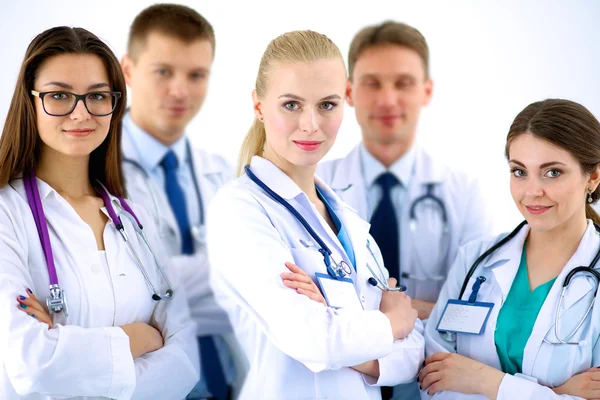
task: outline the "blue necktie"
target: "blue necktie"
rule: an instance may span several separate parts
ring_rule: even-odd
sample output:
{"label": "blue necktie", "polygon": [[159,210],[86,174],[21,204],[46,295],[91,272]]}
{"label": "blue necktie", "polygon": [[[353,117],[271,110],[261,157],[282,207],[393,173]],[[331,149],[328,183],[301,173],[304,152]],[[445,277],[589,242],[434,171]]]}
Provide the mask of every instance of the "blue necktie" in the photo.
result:
{"label": "blue necktie", "polygon": [[[382,253],[385,267],[388,269],[390,277],[394,277],[399,282],[400,267],[399,264],[399,240],[398,223],[396,215],[396,211],[392,201],[390,193],[392,188],[399,183],[398,179],[390,172],[385,172],[378,177],[376,182],[381,188],[382,194],[381,199],[374,212],[371,219],[371,224],[370,233],[374,238]],[[393,396],[393,387],[381,387],[382,400],[390,400]]]}
{"label": "blue necktie", "polygon": [[[178,182],[177,175],[178,161],[175,153],[171,150],[165,155],[160,164],[164,170],[165,176],[165,188],[169,203],[175,215],[181,236],[182,240],[182,254],[193,254],[194,250],[193,243],[184,192]],[[212,396],[218,400],[225,400],[229,390],[220,361],[214,339],[211,335],[198,338],[200,349],[200,356],[203,376],[202,378],[205,382]]]}
{"label": "blue necktie", "polygon": [[382,191],[381,199],[372,216],[370,232],[382,252],[385,267],[388,269],[390,276],[395,278],[399,282],[400,269],[399,260],[399,231],[395,208],[390,195],[391,189],[399,183],[398,179],[390,172],[385,172],[377,178],[376,183],[381,187]]}
{"label": "blue necktie", "polygon": [[180,233],[182,245],[182,254],[193,254],[193,238],[191,233],[190,224],[187,212],[186,202],[184,193],[178,181],[177,177],[178,161],[174,152],[171,149],[164,157],[160,164],[164,171],[165,175],[165,190],[172,210],[175,215]]}

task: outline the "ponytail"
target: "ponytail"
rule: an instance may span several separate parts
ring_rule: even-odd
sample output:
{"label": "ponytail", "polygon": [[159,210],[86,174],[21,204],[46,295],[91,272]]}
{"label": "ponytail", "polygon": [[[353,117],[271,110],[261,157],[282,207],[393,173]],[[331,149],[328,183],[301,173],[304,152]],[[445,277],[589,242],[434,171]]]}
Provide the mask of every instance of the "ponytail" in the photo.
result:
{"label": "ponytail", "polygon": [[262,156],[266,140],[266,134],[263,122],[255,118],[255,119],[242,144],[239,155],[238,162],[238,177],[244,173],[244,167],[250,163],[253,156]]}

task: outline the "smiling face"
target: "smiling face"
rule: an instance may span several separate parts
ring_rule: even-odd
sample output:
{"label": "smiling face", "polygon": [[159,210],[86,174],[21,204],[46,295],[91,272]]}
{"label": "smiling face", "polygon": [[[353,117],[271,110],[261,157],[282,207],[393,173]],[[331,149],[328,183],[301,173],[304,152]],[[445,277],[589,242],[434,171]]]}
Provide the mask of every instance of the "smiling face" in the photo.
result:
{"label": "smiling face", "polygon": [[254,105],[256,117],[264,122],[266,134],[266,143],[263,157],[269,160],[285,171],[296,168],[315,167],[333,145],[342,121],[345,92],[346,71],[341,59],[326,59],[309,62],[275,63],[269,71],[266,94],[260,98],[253,92]]}
{"label": "smiling face", "polygon": [[[44,110],[42,100],[34,96],[34,104],[36,115],[37,129],[42,142],[41,152],[54,152],[71,157],[89,157],[93,150],[99,147],[108,135],[112,115],[100,117],[94,116],[89,113],[82,101],[78,101],[74,110],[69,115],[57,117],[48,115]],[[112,90],[104,63],[98,56],[87,54],[65,54],[50,57],[38,68],[33,88],[38,92],[71,92],[77,94],[82,94]],[[61,101],[66,95],[58,93],[50,95],[45,101]],[[98,101],[98,95],[90,94],[86,100],[89,102]]]}
{"label": "smiling face", "polygon": [[600,176],[598,168],[590,175],[583,172],[580,164],[570,152],[546,141],[538,138],[527,132],[514,138],[510,144],[509,151],[509,165],[511,172],[510,187],[513,200],[533,231],[548,231],[573,223],[579,223],[587,218],[585,208],[588,189],[596,190]]}

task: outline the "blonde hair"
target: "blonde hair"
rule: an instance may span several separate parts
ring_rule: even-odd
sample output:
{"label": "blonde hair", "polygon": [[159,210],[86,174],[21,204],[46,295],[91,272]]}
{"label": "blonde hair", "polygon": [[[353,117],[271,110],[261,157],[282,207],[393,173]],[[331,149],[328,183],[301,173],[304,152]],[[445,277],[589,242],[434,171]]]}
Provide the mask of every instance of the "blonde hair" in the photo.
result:
{"label": "blonde hair", "polygon": [[[343,57],[338,47],[325,35],[309,30],[288,32],[275,38],[270,42],[261,59],[255,85],[257,97],[262,98],[266,92],[269,74],[276,63],[285,63],[308,62],[339,58],[343,62]],[[238,175],[244,174],[244,166],[250,163],[252,156],[261,156],[266,142],[266,134],[263,122],[255,118],[255,119],[242,144],[239,155],[238,164]]]}

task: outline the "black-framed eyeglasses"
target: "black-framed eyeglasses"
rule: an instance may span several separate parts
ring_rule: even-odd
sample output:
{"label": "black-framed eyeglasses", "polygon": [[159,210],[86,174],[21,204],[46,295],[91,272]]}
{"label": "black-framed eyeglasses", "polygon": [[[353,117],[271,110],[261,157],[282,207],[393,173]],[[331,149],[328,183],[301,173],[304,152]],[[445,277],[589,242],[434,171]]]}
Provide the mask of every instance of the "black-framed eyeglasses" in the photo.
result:
{"label": "black-framed eyeglasses", "polygon": [[65,116],[71,114],[75,108],[79,100],[83,101],[84,105],[89,113],[94,116],[106,116],[111,114],[115,109],[119,99],[121,96],[121,92],[103,91],[97,91],[79,95],[71,92],[61,91],[39,92],[32,90],[31,94],[41,99],[44,111],[51,116]]}

